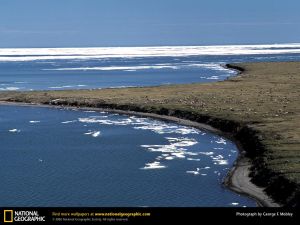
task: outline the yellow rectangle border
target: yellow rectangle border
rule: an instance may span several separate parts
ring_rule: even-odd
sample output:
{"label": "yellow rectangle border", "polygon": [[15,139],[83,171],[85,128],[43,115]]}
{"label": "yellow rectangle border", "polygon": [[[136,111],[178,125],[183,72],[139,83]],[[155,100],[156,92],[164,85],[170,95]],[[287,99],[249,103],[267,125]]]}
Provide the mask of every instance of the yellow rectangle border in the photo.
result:
{"label": "yellow rectangle border", "polygon": [[[5,224],[7,221],[8,223],[13,222],[13,210],[4,210],[4,220]],[[10,220],[7,220],[6,216],[6,212],[7,213],[10,212]]]}

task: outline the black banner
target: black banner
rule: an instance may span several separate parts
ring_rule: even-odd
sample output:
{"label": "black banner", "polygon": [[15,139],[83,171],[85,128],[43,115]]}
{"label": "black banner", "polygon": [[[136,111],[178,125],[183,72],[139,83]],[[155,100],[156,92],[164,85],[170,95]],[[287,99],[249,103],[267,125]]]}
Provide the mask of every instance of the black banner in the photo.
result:
{"label": "black banner", "polygon": [[298,217],[297,208],[147,208],[149,207],[141,208],[95,208],[91,207],[83,208],[77,208],[57,207],[45,208],[25,207],[23,208],[15,207],[0,208],[0,214],[1,218],[0,223],[35,224],[104,224],[121,224],[125,225],[130,224],[148,225],[159,224],[169,224],[173,223],[180,224],[206,224],[205,221],[209,221],[211,223],[220,221],[233,223],[236,222],[240,224],[256,224],[269,222],[273,223],[277,222],[291,224],[298,222]]}

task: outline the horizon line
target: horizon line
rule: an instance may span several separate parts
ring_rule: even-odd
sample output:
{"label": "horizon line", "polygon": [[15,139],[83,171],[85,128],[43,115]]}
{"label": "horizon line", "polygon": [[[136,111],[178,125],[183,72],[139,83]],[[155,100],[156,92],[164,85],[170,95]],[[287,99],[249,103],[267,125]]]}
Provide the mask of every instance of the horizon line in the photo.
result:
{"label": "horizon line", "polygon": [[190,44],[184,45],[131,45],[125,46],[127,45],[121,46],[123,45],[101,46],[67,46],[69,47],[64,46],[46,47],[47,46],[41,47],[1,47],[0,45],[0,49],[36,49],[43,48],[52,49],[79,48],[137,48],[150,47],[148,48],[155,47],[195,47],[224,46],[252,46],[271,45],[300,45],[300,41],[298,42],[283,42],[263,43],[248,43],[228,44],[205,44],[193,45],[195,44],[188,45]]}

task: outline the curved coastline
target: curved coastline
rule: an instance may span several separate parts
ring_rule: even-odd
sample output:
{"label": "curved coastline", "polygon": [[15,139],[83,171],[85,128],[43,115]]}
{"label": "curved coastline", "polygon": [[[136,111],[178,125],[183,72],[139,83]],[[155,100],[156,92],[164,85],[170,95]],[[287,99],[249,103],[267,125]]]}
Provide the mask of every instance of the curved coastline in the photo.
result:
{"label": "curved coastline", "polygon": [[[170,120],[184,125],[197,127],[203,129],[208,129],[214,132],[222,132],[222,134],[235,140],[240,150],[240,154],[234,166],[229,173],[224,182],[227,187],[239,193],[244,194],[256,200],[260,206],[270,207],[285,206],[296,206],[299,195],[297,183],[296,184],[286,179],[279,174],[266,168],[264,159],[262,155],[265,151],[264,138],[254,125],[260,122],[253,120],[240,121],[226,116],[221,118],[210,112],[204,114],[202,111],[188,110],[184,107],[170,107],[162,104],[158,107],[154,107],[150,104],[138,104],[141,102],[132,102],[135,98],[123,100],[124,96],[119,97],[122,101],[111,100],[111,93],[119,95],[129,92],[135,94],[150,91],[154,91],[169,88],[178,91],[177,87],[181,88],[184,87],[190,91],[191,85],[148,88],[131,88],[120,90],[112,89],[108,90],[52,91],[14,92],[6,92],[2,97],[0,94],[0,101],[4,104],[12,104],[65,107],[88,108],[88,109],[101,110],[126,114],[145,116],[157,119]],[[248,66],[232,64],[226,64],[227,68],[236,70],[238,72],[237,76],[224,81],[206,85],[194,84],[193,88],[203,87],[208,86],[208,91],[210,87],[217,88],[221,85],[233,87],[237,87],[236,83],[244,81],[244,71],[249,77]],[[264,65],[259,65],[254,69],[262,69]],[[234,114],[234,110],[230,108],[229,113]],[[280,193],[283,190],[289,190],[284,194]],[[266,71],[263,71],[257,75],[261,76]],[[267,66],[273,67],[272,63],[267,64]],[[276,63],[277,67],[284,63]],[[275,139],[279,137],[274,135]],[[268,194],[265,193],[266,189]]]}
{"label": "curved coastline", "polygon": [[87,110],[102,111],[113,113],[117,113],[127,115],[139,116],[151,118],[165,121],[174,122],[181,125],[190,126],[198,129],[207,130],[214,133],[219,134],[234,141],[239,149],[239,153],[237,158],[234,163],[233,168],[231,168],[227,175],[224,179],[223,184],[231,190],[240,194],[245,195],[255,200],[258,206],[267,207],[278,207],[279,205],[275,202],[263,192],[263,189],[253,184],[249,176],[251,163],[250,165],[249,159],[245,158],[245,153],[238,140],[235,139],[232,134],[228,132],[224,132],[210,125],[193,121],[194,120],[184,119],[168,115],[164,115],[153,113],[142,112],[136,111],[124,110],[109,108],[99,108],[87,107],[67,106],[53,105],[35,104],[30,103],[10,102],[6,102],[0,101],[0,105],[31,106],[39,107],[64,108]]}

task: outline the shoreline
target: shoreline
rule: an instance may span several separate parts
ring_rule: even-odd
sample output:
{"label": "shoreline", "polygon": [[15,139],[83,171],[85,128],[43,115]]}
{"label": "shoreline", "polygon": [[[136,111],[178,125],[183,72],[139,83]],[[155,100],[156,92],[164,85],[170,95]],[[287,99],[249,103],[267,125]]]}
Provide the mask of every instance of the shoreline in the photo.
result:
{"label": "shoreline", "polygon": [[[179,85],[114,89],[100,89],[45,91],[19,92],[15,91],[7,92],[0,92],[0,101],[4,102],[27,103],[40,105],[81,108],[90,108],[113,111],[127,114],[134,111],[134,114],[145,113],[141,116],[153,116],[158,119],[175,118],[175,122],[189,121],[188,126],[192,126],[191,121],[210,126],[233,138],[240,148],[242,157],[249,159],[250,165],[246,167],[241,160],[237,161],[229,176],[248,176],[250,181],[244,185],[238,181],[245,178],[229,179],[224,183],[228,186],[241,186],[242,190],[253,184],[264,190],[264,194],[268,195],[271,206],[300,206],[300,129],[297,125],[300,119],[299,91],[300,79],[300,62],[260,62],[258,63],[242,63],[226,65],[227,68],[236,70],[237,74],[225,80],[211,83],[198,83]],[[265,198],[261,197],[261,205],[267,206]],[[254,191],[251,196],[262,194]],[[242,192],[238,187],[234,189],[238,192]],[[238,169],[244,167],[244,172]],[[251,189],[244,192],[253,192]]]}
{"label": "shoreline", "polygon": [[234,163],[232,168],[228,171],[227,175],[223,179],[223,185],[230,190],[248,197],[254,200],[258,206],[265,207],[279,207],[279,205],[275,202],[263,192],[263,188],[257,186],[251,182],[251,178],[249,176],[251,163],[249,161],[244,155],[244,151],[239,143],[239,141],[234,138],[232,134],[223,132],[209,125],[189,120],[183,119],[176,117],[156,114],[152,113],[147,113],[114,109],[104,108],[82,107],[49,105],[39,104],[26,103],[8,102],[0,101],[0,105],[18,106],[29,107],[41,107],[63,109],[61,108],[70,109],[88,110],[99,111],[103,111],[111,113],[117,113],[125,115],[140,116],[164,121],[173,122],[181,125],[193,127],[199,129],[206,130],[223,136],[231,140],[236,144],[239,151],[236,159]]}

